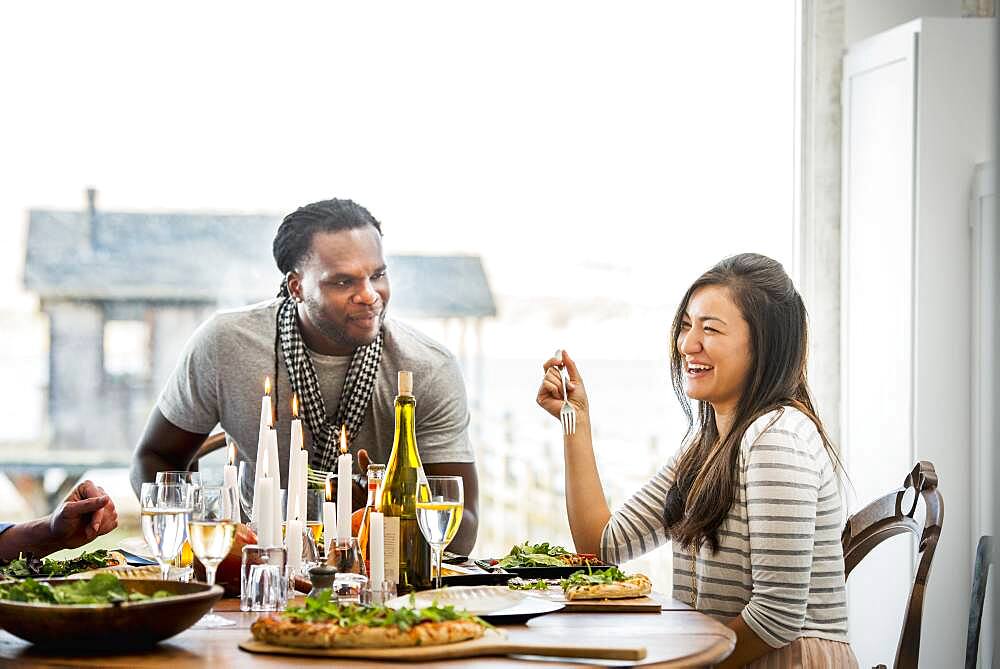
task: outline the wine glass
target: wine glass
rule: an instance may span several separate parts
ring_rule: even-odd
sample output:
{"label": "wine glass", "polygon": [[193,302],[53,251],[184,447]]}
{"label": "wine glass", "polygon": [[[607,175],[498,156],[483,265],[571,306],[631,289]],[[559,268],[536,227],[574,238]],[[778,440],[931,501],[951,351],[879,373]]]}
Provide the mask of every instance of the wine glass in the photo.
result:
{"label": "wine glass", "polygon": [[462,476],[428,476],[425,481],[418,481],[416,509],[418,524],[423,535],[432,548],[434,563],[435,587],[441,588],[442,554],[444,549],[454,538],[460,525],[464,506],[464,494]]}
{"label": "wine glass", "polygon": [[[306,506],[302,519],[303,525],[303,547],[302,551],[303,563],[303,573],[307,573],[309,568],[319,564],[319,548],[321,544],[323,525],[322,515],[325,498],[325,491],[317,489],[309,489],[305,490]],[[287,490],[283,488],[280,492],[280,505],[283,524],[282,529],[283,533],[287,531]]]}
{"label": "wine glass", "polygon": [[238,467],[238,478],[239,498],[244,517],[251,523],[257,521],[252,516],[255,476],[256,472],[256,462],[253,460],[240,460]]}
{"label": "wine glass", "polygon": [[[166,484],[183,484],[198,487],[201,483],[201,473],[184,470],[168,470],[155,473],[155,483]],[[186,526],[184,541],[178,553],[173,559],[174,566],[178,568],[177,575],[179,580],[186,581],[190,580],[193,570],[193,555]]]}
{"label": "wine glass", "polygon": [[[232,546],[239,518],[238,493],[234,486],[211,487],[203,486],[192,490],[192,508],[188,525],[189,534],[193,551],[205,568],[206,580],[209,585],[214,585],[217,567],[228,554]],[[196,623],[199,628],[214,628],[234,625],[234,622],[217,615],[211,610]]]}
{"label": "wine glass", "polygon": [[170,563],[177,554],[184,542],[187,518],[191,511],[191,497],[192,487],[184,484],[171,484],[143,483],[140,490],[140,522],[143,535],[161,569],[162,580],[168,580],[171,567]]}
{"label": "wine glass", "polygon": [[169,471],[164,471],[156,472],[155,479],[156,483],[177,485],[175,484],[184,484],[196,486],[201,485],[201,478],[199,472],[173,470]]}

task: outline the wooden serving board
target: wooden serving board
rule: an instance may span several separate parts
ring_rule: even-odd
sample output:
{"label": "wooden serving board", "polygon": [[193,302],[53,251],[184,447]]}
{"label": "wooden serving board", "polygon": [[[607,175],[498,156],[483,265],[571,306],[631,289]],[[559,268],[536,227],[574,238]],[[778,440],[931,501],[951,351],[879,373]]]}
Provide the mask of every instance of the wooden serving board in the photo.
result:
{"label": "wooden serving board", "polygon": [[642,613],[660,613],[662,609],[661,603],[647,596],[633,598],[581,600],[568,600],[560,587],[552,586],[546,591],[527,591],[530,596],[542,597],[551,601],[566,604],[562,612],[619,613],[627,612]]}
{"label": "wooden serving board", "polygon": [[527,654],[544,656],[638,661],[646,658],[646,647],[621,647],[567,645],[554,639],[551,643],[517,643],[507,640],[500,632],[492,631],[482,638],[474,640],[442,645],[383,649],[361,648],[328,649],[298,648],[274,645],[250,639],[238,644],[242,650],[253,653],[339,658],[361,658],[371,660],[414,661],[424,661],[518,654]]}

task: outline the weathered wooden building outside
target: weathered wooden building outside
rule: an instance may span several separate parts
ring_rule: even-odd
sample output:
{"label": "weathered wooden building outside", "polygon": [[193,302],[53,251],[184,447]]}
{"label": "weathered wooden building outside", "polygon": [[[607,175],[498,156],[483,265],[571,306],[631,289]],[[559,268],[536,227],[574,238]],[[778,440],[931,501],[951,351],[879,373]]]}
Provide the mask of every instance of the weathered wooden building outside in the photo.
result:
{"label": "weathered wooden building outside", "polygon": [[[72,452],[101,450],[107,463],[126,462],[152,405],[192,331],[216,310],[260,301],[275,295],[280,279],[271,254],[271,243],[280,215],[185,212],[135,212],[101,211],[95,206],[96,194],[89,190],[86,210],[77,211],[31,210],[24,273],[25,287],[36,295],[49,324],[48,448],[59,464],[72,466]],[[470,400],[475,407],[482,382],[480,331],[482,320],[496,315],[496,306],[479,256],[427,256],[397,255],[388,258],[392,288],[390,315],[422,319],[443,319],[458,323],[462,341],[458,353],[469,382]],[[474,352],[464,350],[465,332],[474,333]]]}

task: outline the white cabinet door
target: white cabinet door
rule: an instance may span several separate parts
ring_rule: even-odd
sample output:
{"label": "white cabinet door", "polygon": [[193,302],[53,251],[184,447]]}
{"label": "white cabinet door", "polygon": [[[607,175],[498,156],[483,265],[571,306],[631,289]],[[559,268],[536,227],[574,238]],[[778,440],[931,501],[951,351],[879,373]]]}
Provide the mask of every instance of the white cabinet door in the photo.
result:
{"label": "white cabinet door", "polygon": [[[969,278],[975,250],[969,227],[969,195],[975,164],[992,159],[994,103],[995,23],[986,19],[918,19],[849,47],[844,60],[843,84],[842,331],[842,446],[856,496],[852,510],[895,487],[918,459],[934,463],[947,510],[924,598],[920,664],[928,667],[961,666],[971,582],[976,509],[984,504],[977,488],[973,415],[973,292]],[[852,643],[863,666],[892,662],[912,575],[914,538],[900,535],[872,552],[849,579],[849,625]]]}
{"label": "white cabinet door", "polygon": [[[850,50],[844,61],[843,87],[844,151],[843,157],[842,298],[842,432],[847,467],[855,495],[852,512],[898,485],[914,461],[912,424],[913,252],[913,176],[916,48],[919,36],[913,32],[893,32],[884,39],[870,40]],[[912,537],[902,536],[892,539],[871,554],[854,571],[848,581],[850,639],[862,667],[893,662],[908,590],[911,585]]]}
{"label": "white cabinet door", "polygon": [[[999,294],[996,281],[1000,273],[1000,260],[997,256],[997,216],[996,167],[994,162],[978,166],[973,186],[970,213],[972,232],[972,307],[973,311],[972,374],[972,494],[971,541],[969,549],[973,555],[980,536],[995,533],[994,496],[995,450],[1000,442],[1000,433],[996,429],[996,408],[1000,403],[1000,361],[996,353],[1000,334],[997,330]],[[992,603],[992,593],[988,590],[982,619],[980,648],[985,650],[980,657],[980,667],[987,669],[992,666],[991,650],[995,631]],[[989,578],[997,579],[995,570]]]}

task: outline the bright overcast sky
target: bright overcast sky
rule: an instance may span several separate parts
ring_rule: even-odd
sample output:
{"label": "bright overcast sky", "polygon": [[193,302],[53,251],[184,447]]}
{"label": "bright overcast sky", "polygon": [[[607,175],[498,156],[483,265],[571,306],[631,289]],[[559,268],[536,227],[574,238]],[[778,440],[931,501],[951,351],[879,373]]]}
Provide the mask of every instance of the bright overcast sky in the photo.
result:
{"label": "bright overcast sky", "polygon": [[[95,185],[104,208],[262,210],[283,213],[309,201],[335,196],[355,198],[383,221],[390,252],[483,253],[497,292],[559,294],[632,291],[639,301],[658,295],[665,283],[672,302],[696,274],[724,255],[745,249],[766,252],[790,263],[792,199],[793,2],[732,2],[648,2],[358,3],[343,8],[322,4],[196,2],[146,3],[126,2],[4,3],[0,9],[0,88],[0,217],[5,235],[0,256],[0,307],[11,305],[19,288],[27,207],[81,207],[84,187]],[[626,287],[564,277],[554,270],[557,248],[581,271],[600,263],[633,269],[642,280]]]}

